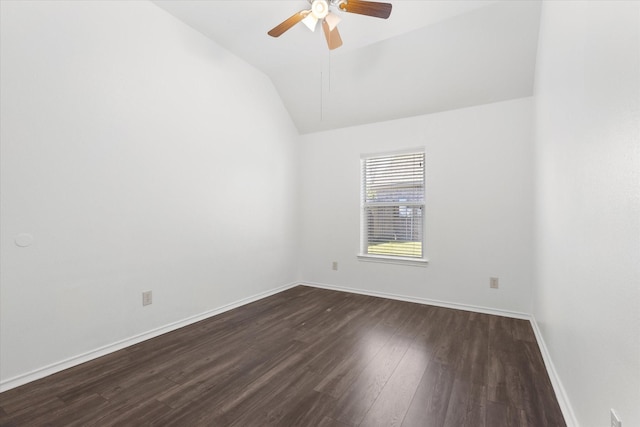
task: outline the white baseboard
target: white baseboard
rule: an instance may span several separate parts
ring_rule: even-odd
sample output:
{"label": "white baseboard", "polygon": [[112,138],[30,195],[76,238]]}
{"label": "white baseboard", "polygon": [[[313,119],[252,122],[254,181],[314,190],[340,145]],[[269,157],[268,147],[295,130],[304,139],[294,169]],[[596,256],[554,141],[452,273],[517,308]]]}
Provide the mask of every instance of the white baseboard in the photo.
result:
{"label": "white baseboard", "polygon": [[289,289],[298,285],[297,283],[293,283],[269,290],[225,305],[148,331],[87,352],[37,369],[0,382],[0,393],[61,371],[122,349],[141,342],[225,312]]}
{"label": "white baseboard", "polygon": [[442,301],[424,298],[394,294],[339,286],[310,282],[301,282],[300,285],[304,285],[314,287],[326,289],[384,298],[421,304],[430,305],[467,311],[513,318],[527,320],[531,318],[531,314],[491,308]]}
{"label": "white baseboard", "polygon": [[549,376],[551,382],[566,423],[568,427],[580,427],[571,405],[566,392],[558,375],[545,342],[545,341],[535,317],[531,314],[530,320],[533,330]]}
{"label": "white baseboard", "polygon": [[381,292],[372,291],[318,283],[308,282],[301,283],[301,285],[365,295],[429,305],[475,312],[519,319],[528,320],[531,324],[551,382],[557,399],[565,420],[567,427],[579,427],[578,423],[565,390],[556,371],[543,337],[534,316],[530,314],[463,304],[447,302],[417,297],[412,297]]}

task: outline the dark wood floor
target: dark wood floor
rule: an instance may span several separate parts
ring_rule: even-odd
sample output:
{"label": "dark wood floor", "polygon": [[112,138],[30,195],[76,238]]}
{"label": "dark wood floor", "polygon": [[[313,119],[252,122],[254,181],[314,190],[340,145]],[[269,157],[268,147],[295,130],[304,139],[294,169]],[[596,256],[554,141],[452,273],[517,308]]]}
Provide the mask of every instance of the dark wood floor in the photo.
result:
{"label": "dark wood floor", "polygon": [[487,426],[565,426],[531,328],[526,321],[300,286],[26,385],[0,394],[0,426],[150,425],[174,426],[311,426],[334,427],[361,426]]}

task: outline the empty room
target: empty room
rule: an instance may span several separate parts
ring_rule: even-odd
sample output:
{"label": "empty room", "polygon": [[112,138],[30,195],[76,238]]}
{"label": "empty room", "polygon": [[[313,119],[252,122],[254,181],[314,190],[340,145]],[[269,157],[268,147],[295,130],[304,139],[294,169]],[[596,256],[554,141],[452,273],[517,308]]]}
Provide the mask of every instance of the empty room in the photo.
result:
{"label": "empty room", "polygon": [[405,0],[373,1],[351,0],[0,0],[0,426],[180,426],[627,427],[640,427],[640,0]]}

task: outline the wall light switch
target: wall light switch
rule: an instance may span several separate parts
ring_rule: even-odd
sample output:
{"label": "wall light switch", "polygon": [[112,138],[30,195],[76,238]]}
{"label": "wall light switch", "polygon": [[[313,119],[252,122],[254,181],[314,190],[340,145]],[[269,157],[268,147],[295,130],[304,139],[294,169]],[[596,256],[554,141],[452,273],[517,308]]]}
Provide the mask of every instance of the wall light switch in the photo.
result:
{"label": "wall light switch", "polygon": [[337,271],[338,269],[338,263],[337,261],[333,261],[332,264],[332,270]]}
{"label": "wall light switch", "polygon": [[499,278],[497,277],[490,277],[490,288],[494,289],[498,289],[499,287]]}

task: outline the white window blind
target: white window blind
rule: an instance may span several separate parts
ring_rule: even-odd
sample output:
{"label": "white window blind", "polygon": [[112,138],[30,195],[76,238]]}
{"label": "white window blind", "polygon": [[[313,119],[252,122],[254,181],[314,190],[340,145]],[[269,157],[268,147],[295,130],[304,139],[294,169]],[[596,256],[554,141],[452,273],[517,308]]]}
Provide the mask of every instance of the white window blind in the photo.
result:
{"label": "white window blind", "polygon": [[362,254],[398,258],[423,258],[423,229],[425,166],[425,152],[375,156],[362,158]]}

